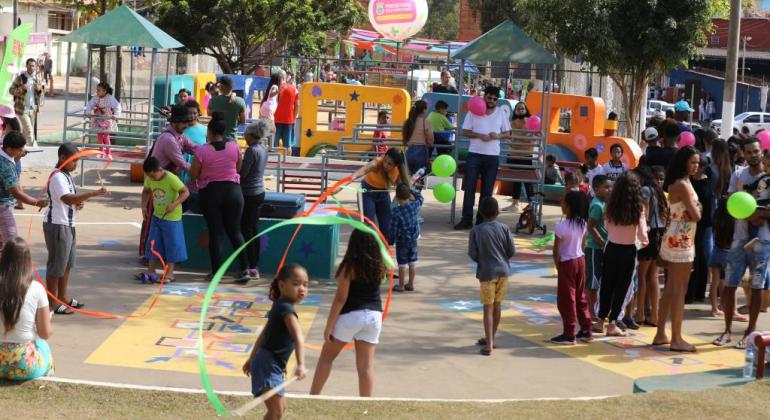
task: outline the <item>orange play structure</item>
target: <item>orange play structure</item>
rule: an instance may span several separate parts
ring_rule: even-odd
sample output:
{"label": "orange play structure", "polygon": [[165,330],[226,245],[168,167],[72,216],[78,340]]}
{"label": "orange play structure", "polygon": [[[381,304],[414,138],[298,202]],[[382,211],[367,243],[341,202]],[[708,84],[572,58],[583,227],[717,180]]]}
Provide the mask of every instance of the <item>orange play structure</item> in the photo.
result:
{"label": "orange play structure", "polygon": [[[550,108],[547,112],[547,118],[542,118],[546,126],[548,144],[562,146],[582,160],[585,150],[592,147],[596,148],[599,153],[599,162],[604,163],[610,161],[610,146],[615,143],[621,144],[623,151],[622,162],[631,169],[637,166],[642,155],[640,147],[633,139],[615,136],[605,136],[605,119],[606,111],[604,102],[601,98],[553,93],[551,95]],[[526,98],[527,107],[533,112],[538,112],[541,108],[543,97],[542,92],[530,92]],[[561,109],[570,109],[572,114],[569,133],[559,132],[559,118]]]}

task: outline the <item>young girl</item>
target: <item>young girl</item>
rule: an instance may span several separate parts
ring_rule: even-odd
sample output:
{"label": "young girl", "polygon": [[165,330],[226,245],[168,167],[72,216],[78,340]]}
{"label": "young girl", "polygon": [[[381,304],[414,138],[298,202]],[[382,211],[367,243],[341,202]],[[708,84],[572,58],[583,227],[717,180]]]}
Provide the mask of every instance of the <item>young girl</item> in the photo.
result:
{"label": "young girl", "polygon": [[32,280],[32,270],[30,249],[24,240],[17,237],[4,244],[4,251],[0,260],[0,321],[2,321],[2,334],[0,334],[0,378],[19,381],[33,379],[50,374],[53,366],[50,347],[46,341],[52,334],[51,317],[48,309],[49,305],[44,287],[38,282]]}
{"label": "young girl", "polygon": [[281,77],[280,73],[275,73],[271,75],[268,86],[263,94],[259,112],[259,118],[267,120],[270,122],[270,128],[272,132],[275,132],[274,115],[278,105],[278,96],[281,85]]}
{"label": "young girl", "polygon": [[642,200],[641,187],[638,177],[629,171],[618,177],[613,186],[609,201],[606,206],[605,225],[608,235],[604,253],[603,273],[599,296],[599,305],[597,330],[603,330],[605,320],[609,317],[606,336],[623,336],[627,335],[617,324],[623,312],[636,264],[637,242],[643,247],[648,246],[647,227]]}
{"label": "young girl", "polygon": [[[387,134],[384,130],[374,130],[373,135],[374,139],[373,144],[373,151],[375,152],[375,156],[381,156],[387,151],[388,147],[384,142],[388,137]],[[381,110],[378,112],[377,125],[385,125],[389,124],[390,116],[387,110]]]}
{"label": "young girl", "polygon": [[[558,271],[557,306],[563,321],[563,333],[551,339],[551,343],[566,345],[574,345],[576,339],[588,342],[592,340],[591,323],[591,316],[585,291],[586,280],[585,261],[583,250],[583,239],[585,235],[587,224],[588,202],[586,194],[578,191],[570,191],[566,195],[561,205],[564,217],[564,221],[555,226],[555,240],[553,248],[553,259]],[[580,329],[576,331],[576,323],[580,323]]]}
{"label": "young girl", "polygon": [[[113,90],[107,82],[101,82],[97,85],[96,92],[96,96],[91,99],[86,106],[85,113],[91,116],[93,128],[98,130],[113,131],[113,121],[120,117],[121,109],[120,103],[112,96]],[[110,134],[105,132],[99,132],[97,135],[98,144],[111,145]],[[104,156],[110,157],[110,147],[100,149]]]}
{"label": "young girl", "polygon": [[[713,223],[714,245],[711,259],[709,262],[709,267],[711,271],[710,299],[712,316],[720,318],[724,315],[719,302],[719,298],[723,292],[723,281],[727,264],[727,258],[732,242],[735,224],[735,220],[727,213],[727,200],[722,198],[718,201],[716,210],[714,214]],[[736,315],[741,315],[736,312],[732,319],[736,319]],[[718,345],[724,345],[717,338]]]}
{"label": "young girl", "polygon": [[410,111],[409,115],[402,128],[403,136],[403,144],[407,147],[405,155],[409,172],[415,174],[420,168],[428,168],[429,160],[428,152],[432,146],[434,141],[433,131],[427,120],[428,108],[427,102],[419,100],[414,103]]}
{"label": "young girl", "polygon": [[[294,305],[301,302],[307,296],[308,286],[308,276],[306,270],[298,264],[288,263],[280,269],[270,286],[270,297],[273,302],[266,325],[260,334],[248,359],[242,367],[244,374],[251,377],[252,393],[256,398],[285,382],[286,366],[292,352],[295,352],[297,364],[294,374],[300,380],[305,379],[304,348],[303,335]],[[268,412],[264,419],[280,419],[287,408],[284,389],[264,401]]]}
{"label": "young girl", "polygon": [[374,236],[359,230],[354,230],[351,235],[345,255],[336,273],[337,289],[329,314],[324,333],[324,342],[314,376],[310,394],[315,395],[320,394],[331,372],[332,364],[345,345],[351,341],[355,341],[356,365],[358,373],[359,393],[361,397],[369,397],[373,394],[374,378],[374,353],[379,340],[382,322],[382,306],[380,292],[380,284],[386,272],[382,255]]}

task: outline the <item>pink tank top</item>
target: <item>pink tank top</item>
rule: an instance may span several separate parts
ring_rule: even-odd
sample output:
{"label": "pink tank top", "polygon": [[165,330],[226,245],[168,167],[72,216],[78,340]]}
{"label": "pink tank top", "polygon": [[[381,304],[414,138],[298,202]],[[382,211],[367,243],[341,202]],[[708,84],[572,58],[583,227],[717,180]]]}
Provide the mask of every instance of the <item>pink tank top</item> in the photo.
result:
{"label": "pink tank top", "polygon": [[195,154],[201,165],[201,171],[198,180],[198,188],[202,189],[212,182],[229,182],[240,183],[240,177],[236,167],[240,151],[238,145],[232,141],[226,141],[224,150],[216,151],[212,145],[205,145],[197,148]]}

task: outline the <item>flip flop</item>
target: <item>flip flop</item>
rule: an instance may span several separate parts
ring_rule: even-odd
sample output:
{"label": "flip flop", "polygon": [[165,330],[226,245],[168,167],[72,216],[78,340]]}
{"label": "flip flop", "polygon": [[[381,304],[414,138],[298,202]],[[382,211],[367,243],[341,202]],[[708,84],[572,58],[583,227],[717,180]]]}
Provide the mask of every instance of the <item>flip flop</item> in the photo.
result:
{"label": "flip flop", "polygon": [[736,343],[735,348],[741,350],[745,350],[748,346],[748,342],[747,337],[743,337]]}
{"label": "flip flop", "polygon": [[723,333],[716,339],[712,341],[712,344],[720,347],[732,342],[730,335]]}
{"label": "flip flop", "polygon": [[733,321],[740,322],[748,322],[748,318],[747,316],[743,314],[738,313],[733,315]]}
{"label": "flip flop", "polygon": [[85,304],[76,300],[75,298],[71,298],[68,305],[74,308],[79,309],[85,306]]}
{"label": "flip flop", "polygon": [[[476,345],[483,346],[487,346],[487,342],[486,338],[481,337],[483,338],[478,339],[476,343]],[[498,347],[495,345],[493,345],[493,349],[495,349]]]}
{"label": "flip flop", "polygon": [[74,314],[74,311],[64,305],[59,305],[54,312],[54,314],[61,315],[70,315]]}
{"label": "flip flop", "polygon": [[485,348],[480,349],[480,354],[486,356],[491,356],[491,350],[485,347]]}

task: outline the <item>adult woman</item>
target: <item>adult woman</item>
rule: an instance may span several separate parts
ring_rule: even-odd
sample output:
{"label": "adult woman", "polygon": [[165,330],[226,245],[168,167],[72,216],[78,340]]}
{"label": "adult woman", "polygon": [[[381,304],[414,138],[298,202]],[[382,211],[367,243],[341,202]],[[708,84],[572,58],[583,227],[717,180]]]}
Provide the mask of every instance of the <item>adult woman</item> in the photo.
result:
{"label": "adult woman", "polygon": [[[695,347],[685,341],[680,333],[684,312],[684,300],[695,255],[695,236],[697,224],[701,217],[701,206],[689,178],[697,173],[700,161],[700,156],[695,148],[689,146],[678,149],[667,169],[664,187],[669,193],[670,211],[670,222],[664,235],[659,257],[667,262],[668,276],[658,314],[658,327],[657,332],[652,345],[670,344],[671,351],[686,352],[696,352]],[[669,314],[671,315],[672,333],[670,341],[666,335],[665,326]]]}
{"label": "adult woman", "polygon": [[[201,112],[198,102],[193,99],[189,99],[183,104],[189,111],[191,120],[188,125],[183,131],[183,135],[187,137],[194,145],[199,146],[206,144],[207,131],[207,127],[202,124],[200,124],[199,119]],[[185,184],[189,184],[189,173],[186,171],[180,171],[180,178]],[[191,163],[194,155],[190,153],[184,153],[184,158],[186,162]]]}
{"label": "adult woman", "polygon": [[364,217],[377,222],[381,232],[388,237],[391,220],[391,201],[388,189],[398,183],[409,184],[409,173],[405,165],[403,153],[399,150],[391,148],[387,150],[384,156],[373,159],[365,166],[356,171],[352,176],[352,181],[364,177],[361,184],[364,191],[362,195]]}
{"label": "adult woman", "polygon": [[50,374],[53,365],[50,348],[46,341],[52,334],[48,300],[44,287],[38,282],[32,280],[31,254],[28,246],[24,240],[18,237],[5,243],[0,261],[0,320],[2,320],[3,332],[0,336],[0,378],[12,380],[27,380]]}
{"label": "adult woman", "polygon": [[375,348],[379,341],[382,322],[382,306],[380,292],[380,284],[386,270],[375,236],[355,229],[350,238],[346,253],[336,273],[337,289],[328,317],[324,334],[324,342],[314,376],[310,394],[319,395],[331,372],[332,364],[347,343],[354,341],[359,382],[359,394],[363,397],[372,396],[374,381],[374,358]]}
{"label": "adult woman", "polygon": [[273,73],[270,78],[268,85],[263,95],[261,103],[260,102],[259,118],[267,120],[271,123],[272,127],[270,127],[271,131],[275,132],[274,115],[278,105],[278,96],[281,85],[281,73]]}
{"label": "adult woman", "polygon": [[[525,145],[511,145],[509,148],[508,158],[507,162],[514,165],[529,166],[533,166],[532,155],[532,147]],[[520,211],[520,205],[521,189],[524,188],[528,199],[532,196],[534,192],[532,184],[528,183],[514,182],[512,186],[513,190],[512,195],[513,202],[511,206],[502,209],[502,211]],[[525,119],[531,116],[530,112],[524,102],[518,102],[514,108],[511,124],[512,130],[526,130]],[[511,141],[520,143],[529,141],[523,138],[516,138]],[[521,132],[517,133],[513,132],[512,136],[521,136]]]}
{"label": "adult woman", "polygon": [[431,126],[427,121],[428,107],[426,101],[420,100],[414,103],[404,124],[402,129],[403,139],[403,144],[407,147],[406,152],[407,167],[411,173],[415,173],[422,168],[427,170],[429,159],[428,152],[432,146],[434,141],[433,132]]}
{"label": "adult woman", "polygon": [[[241,230],[245,241],[259,234],[260,208],[264,200],[265,191],[263,178],[268,156],[268,152],[266,146],[272,133],[269,126],[270,121],[261,119],[256,122],[245,127],[244,138],[248,146],[244,154],[243,162],[239,171],[241,187],[244,200],[244,208],[242,217]],[[259,279],[258,267],[260,247],[259,241],[253,241],[247,247],[246,252],[248,259],[249,278]]]}
{"label": "adult woman", "polygon": [[[234,250],[243,245],[244,241],[240,228],[244,202],[240,186],[240,177],[238,171],[241,167],[242,159],[238,145],[231,141],[225,141],[226,127],[221,113],[215,111],[208,126],[207,144],[198,148],[195,153],[190,172],[191,180],[198,184],[202,212],[207,224],[209,235],[209,249],[211,269],[208,279],[219,269],[222,262],[221,238],[226,232]],[[246,253],[241,252],[238,256],[241,271],[237,279],[240,282],[247,282],[250,278],[248,271],[248,261]]]}

